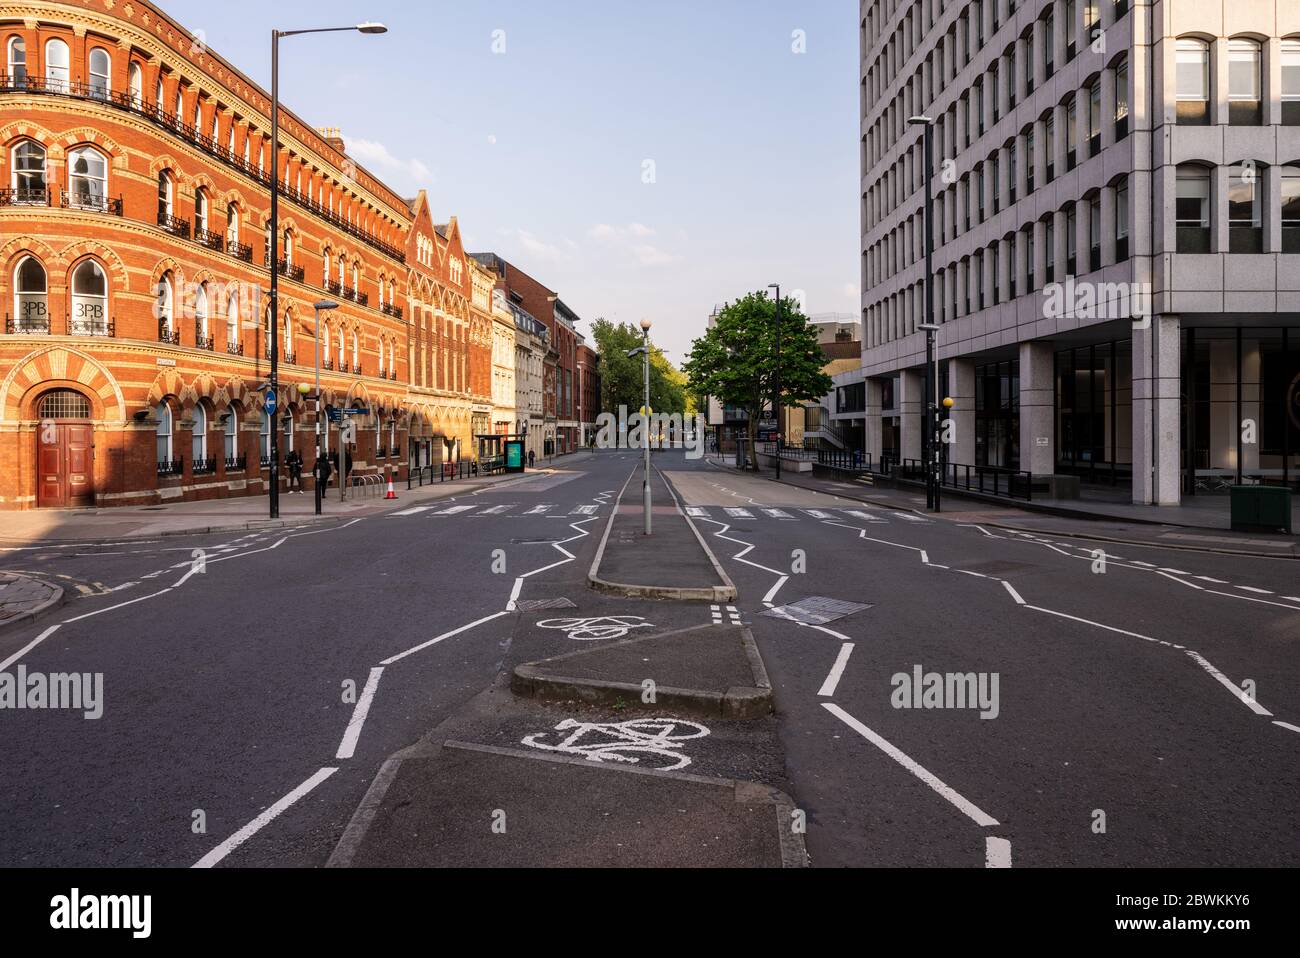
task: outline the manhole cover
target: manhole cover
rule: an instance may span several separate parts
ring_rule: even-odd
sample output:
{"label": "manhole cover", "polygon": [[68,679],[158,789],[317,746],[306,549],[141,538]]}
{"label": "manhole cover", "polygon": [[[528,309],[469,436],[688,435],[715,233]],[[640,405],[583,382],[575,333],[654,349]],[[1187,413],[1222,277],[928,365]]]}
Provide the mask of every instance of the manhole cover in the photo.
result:
{"label": "manhole cover", "polygon": [[807,625],[825,625],[871,609],[871,605],[854,603],[823,597],[812,597],[793,604],[774,608],[761,614],[768,617],[791,620]]}
{"label": "manhole cover", "polygon": [[576,604],[566,598],[551,599],[521,600],[516,603],[516,610],[524,613],[561,609],[570,609],[577,608]]}

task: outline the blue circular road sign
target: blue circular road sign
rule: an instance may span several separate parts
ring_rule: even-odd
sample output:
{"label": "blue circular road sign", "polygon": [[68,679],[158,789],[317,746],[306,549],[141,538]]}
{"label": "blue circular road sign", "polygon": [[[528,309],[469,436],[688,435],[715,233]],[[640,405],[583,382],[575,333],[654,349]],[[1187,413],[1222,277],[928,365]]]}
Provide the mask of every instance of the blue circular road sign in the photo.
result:
{"label": "blue circular road sign", "polygon": [[278,407],[276,395],[274,391],[268,390],[265,395],[264,406],[266,412],[270,415],[274,415]]}

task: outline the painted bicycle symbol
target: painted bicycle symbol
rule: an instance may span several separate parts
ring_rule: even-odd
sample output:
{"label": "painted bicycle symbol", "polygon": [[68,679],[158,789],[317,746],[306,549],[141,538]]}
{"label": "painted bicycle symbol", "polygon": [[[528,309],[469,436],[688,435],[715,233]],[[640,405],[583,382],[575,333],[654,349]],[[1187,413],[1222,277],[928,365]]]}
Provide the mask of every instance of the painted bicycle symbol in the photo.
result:
{"label": "painted bicycle symbol", "polygon": [[536,733],[523,739],[521,744],[538,749],[581,756],[592,762],[618,762],[628,764],[640,764],[642,756],[654,756],[674,763],[660,766],[657,770],[672,771],[688,767],[692,761],[682,750],[685,742],[706,737],[712,733],[705,726],[685,720],[656,718],[635,720],[619,723],[587,723],[568,718],[555,727],[555,732],[566,733],[556,744],[543,741],[551,732]]}
{"label": "painted bicycle symbol", "polygon": [[635,629],[654,629],[653,624],[647,623],[643,618],[634,616],[607,616],[583,618],[574,617],[545,620],[537,623],[538,628],[565,631],[570,639],[578,641],[596,641],[608,639],[622,638]]}

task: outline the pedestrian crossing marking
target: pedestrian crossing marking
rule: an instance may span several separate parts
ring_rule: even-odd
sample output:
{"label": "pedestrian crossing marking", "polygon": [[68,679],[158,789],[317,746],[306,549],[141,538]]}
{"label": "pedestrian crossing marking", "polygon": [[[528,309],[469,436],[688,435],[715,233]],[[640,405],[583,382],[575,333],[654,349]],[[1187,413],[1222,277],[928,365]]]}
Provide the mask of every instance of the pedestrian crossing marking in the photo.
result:
{"label": "pedestrian crossing marking", "polygon": [[821,520],[826,520],[834,518],[831,514],[820,510],[803,510],[806,514],[813,518]]}
{"label": "pedestrian crossing marking", "polygon": [[405,517],[420,514],[434,508],[431,506],[420,506],[393,513],[391,517]]}
{"label": "pedestrian crossing marking", "polygon": [[909,513],[897,512],[893,514],[900,518],[908,521],[921,523],[928,522],[928,520],[922,518]]}
{"label": "pedestrian crossing marking", "polygon": [[784,520],[792,520],[796,521],[795,517],[784,511],[779,509],[763,509],[764,514],[768,515],[769,517]]}
{"label": "pedestrian crossing marking", "polygon": [[693,518],[708,518],[708,511],[699,507],[688,507],[686,510],[687,515]]}
{"label": "pedestrian crossing marking", "polygon": [[883,523],[887,521],[878,516],[862,511],[850,511],[846,513],[846,516],[868,522]]}
{"label": "pedestrian crossing marking", "polygon": [[552,504],[543,504],[535,506],[523,514],[526,515],[544,515],[556,506]]}
{"label": "pedestrian crossing marking", "polygon": [[454,506],[435,513],[435,515],[441,516],[450,515],[456,515],[473,510],[476,506],[464,505],[459,506]]}
{"label": "pedestrian crossing marking", "polygon": [[753,514],[748,510],[740,508],[728,508],[724,510],[728,517],[733,518],[751,519],[754,518]]}
{"label": "pedestrian crossing marking", "polygon": [[580,515],[586,515],[588,516],[597,514],[599,507],[595,505],[584,505],[576,508],[570,513],[571,516]]}
{"label": "pedestrian crossing marking", "polygon": [[499,515],[513,508],[513,504],[506,504],[494,506],[484,509],[476,514],[480,516]]}

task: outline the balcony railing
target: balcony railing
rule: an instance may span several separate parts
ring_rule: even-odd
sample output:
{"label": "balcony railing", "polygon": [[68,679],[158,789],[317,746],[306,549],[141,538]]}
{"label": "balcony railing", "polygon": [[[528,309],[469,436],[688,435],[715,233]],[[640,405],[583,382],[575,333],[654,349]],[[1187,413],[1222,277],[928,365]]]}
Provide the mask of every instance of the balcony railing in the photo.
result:
{"label": "balcony railing", "polygon": [[121,197],[115,198],[106,197],[82,190],[72,191],[60,191],[61,204],[62,208],[83,211],[97,212],[120,217],[123,215],[123,201]]}
{"label": "balcony railing", "polygon": [[286,350],[282,350],[279,357],[279,362],[291,365],[296,365],[297,361],[296,352]]}
{"label": "balcony railing", "polygon": [[[244,159],[168,112],[156,103],[149,103],[134,93],[113,91],[100,84],[67,81],[28,75],[22,78],[7,74],[0,74],[0,93],[41,94],[74,98],[101,103],[137,115],[153,122],[242,173],[263,187],[270,188],[269,173]],[[282,187],[281,194],[351,236],[375,248],[396,261],[406,263],[405,252],[351,223],[343,216],[328,209],[295,189]]]}
{"label": "balcony railing", "polygon": [[356,375],[362,375],[362,367],[360,363],[353,363],[350,367],[350,372]]}
{"label": "balcony railing", "polygon": [[164,321],[160,323],[159,327],[158,338],[160,343],[176,346],[180,346],[181,339],[179,330]]}
{"label": "balcony railing", "polygon": [[259,457],[260,459],[260,468],[265,469],[269,469],[272,464],[272,457],[264,455]]}
{"label": "balcony railing", "polygon": [[281,259],[278,264],[278,272],[292,280],[303,283],[305,275],[305,269],[301,266],[291,264],[286,259]]}
{"label": "balcony railing", "polygon": [[396,381],[398,377],[395,369],[389,372],[388,378],[392,381]]}
{"label": "balcony railing", "polygon": [[6,314],[5,327],[5,334],[10,335],[50,335],[51,331],[49,316],[39,317],[14,319]]}
{"label": "balcony railing", "polygon": [[178,477],[183,474],[183,460],[179,458],[170,460],[160,461],[157,465],[157,474],[159,478],[167,478]]}
{"label": "balcony railing", "polygon": [[11,188],[0,190],[0,207],[19,206],[52,206],[52,193],[46,189],[15,189]]}
{"label": "balcony railing", "polygon": [[111,338],[115,337],[115,322],[103,319],[77,319],[69,318],[68,323],[68,335],[73,336],[102,337]]}
{"label": "balcony railing", "polygon": [[225,460],[225,469],[227,472],[236,471],[245,471],[247,467],[247,457],[242,455],[237,457],[227,457]]}
{"label": "balcony railing", "polygon": [[201,326],[196,326],[195,333],[195,345],[197,349],[209,351],[214,351],[214,338],[205,334]]}
{"label": "balcony railing", "polygon": [[190,239],[190,222],[170,214],[160,212],[158,216],[158,226],[167,232],[184,239]]}
{"label": "balcony railing", "polygon": [[334,367],[333,361],[328,358],[324,358],[321,362],[321,369],[328,371],[333,371]]}
{"label": "balcony railing", "polygon": [[234,356],[244,356],[244,348],[242,342],[228,342],[226,344],[226,354]]}
{"label": "balcony railing", "polygon": [[193,459],[192,470],[192,475],[212,475],[216,473],[217,469],[217,461],[215,458]]}
{"label": "balcony railing", "polygon": [[403,315],[403,311],[401,307],[393,305],[389,303],[384,303],[380,308],[383,313],[398,319],[402,319]]}
{"label": "balcony railing", "polygon": [[355,293],[354,298],[357,303],[363,306],[367,306],[369,301],[368,293],[357,290]]}
{"label": "balcony railing", "polygon": [[356,295],[356,291],[350,287],[344,286],[339,290],[331,290],[332,292],[336,292],[344,298],[347,299],[354,299]]}
{"label": "balcony railing", "polygon": [[334,281],[327,281],[325,284],[326,291],[334,295],[340,295],[342,288],[341,283]]}
{"label": "balcony railing", "polygon": [[226,245],[226,251],[230,256],[248,263],[252,262],[253,251],[251,246],[246,246],[232,240],[227,240]]}
{"label": "balcony railing", "polygon": [[220,253],[225,251],[225,239],[221,234],[215,233],[203,228],[196,228],[194,236],[195,241],[203,246]]}

